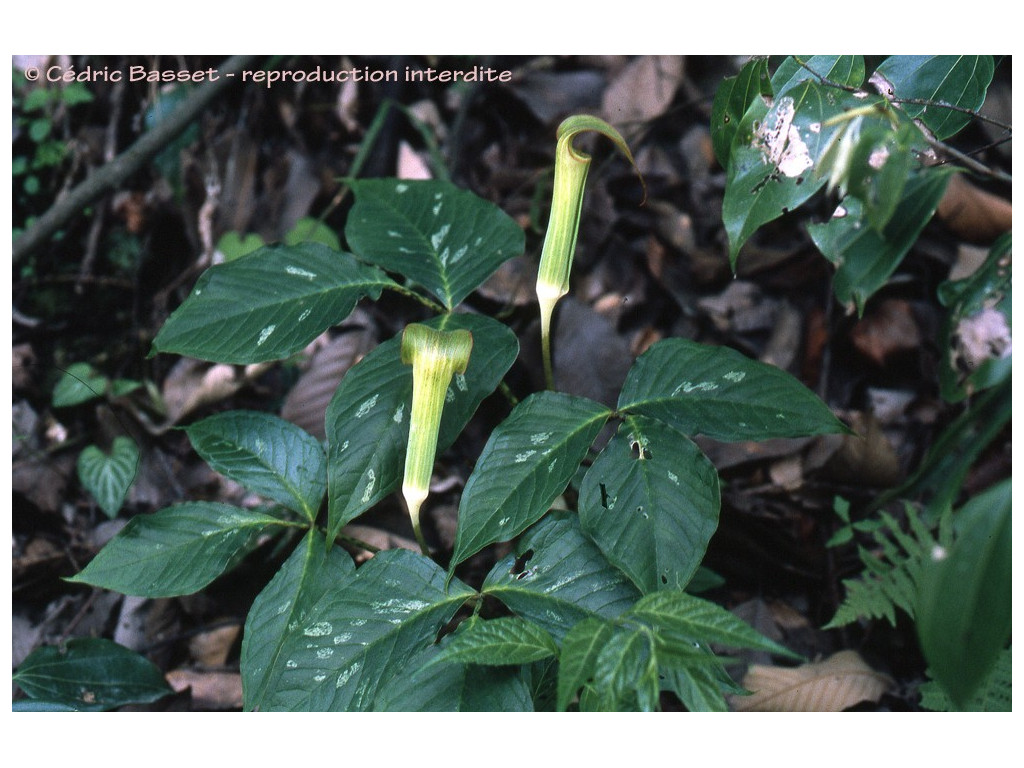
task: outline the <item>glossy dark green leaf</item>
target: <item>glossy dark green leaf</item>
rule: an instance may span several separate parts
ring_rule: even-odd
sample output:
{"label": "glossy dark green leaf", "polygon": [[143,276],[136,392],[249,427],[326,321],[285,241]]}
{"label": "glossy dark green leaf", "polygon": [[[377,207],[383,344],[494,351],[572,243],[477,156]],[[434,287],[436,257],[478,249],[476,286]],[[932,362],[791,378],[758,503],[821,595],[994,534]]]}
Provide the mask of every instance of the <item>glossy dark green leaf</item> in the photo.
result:
{"label": "glossy dark green leaf", "polygon": [[809,225],[807,229],[817,247],[825,257],[835,265],[834,291],[839,301],[856,308],[861,314],[868,299],[888,281],[935,212],[953,169],[943,168],[915,174],[908,179],[901,200],[889,222],[880,233],[867,223],[862,202],[852,197],[845,199],[836,214],[826,223]]}
{"label": "glossy dark green leaf", "polygon": [[77,471],[80,482],[92,495],[106,515],[111,518],[116,517],[123,504],[128,491],[137,474],[140,457],[139,448],[133,439],[123,436],[119,436],[114,439],[109,455],[105,453],[96,445],[87,446],[79,455],[77,463]]}
{"label": "glossy dark green leaf", "polygon": [[559,657],[559,666],[557,696],[557,711],[565,711],[582,687],[592,682],[597,658],[602,649],[608,644],[614,632],[614,625],[607,620],[591,617],[579,622],[568,631],[563,639]]}
{"label": "glossy dark green leaf", "polygon": [[827,121],[848,106],[860,106],[852,96],[832,86],[824,86],[810,70],[839,84],[857,87],[863,79],[864,67],[861,57],[827,56],[807,58],[805,68],[791,58],[785,60],[771,79],[772,99],[754,98],[743,115],[733,136],[727,166],[727,181],[723,207],[723,220],[729,240],[730,263],[735,271],[740,248],[758,228],[802,204],[824,185],[824,178],[812,170],[837,129]]}
{"label": "glossy dark green leaf", "polygon": [[863,84],[866,72],[863,56],[847,55],[818,55],[807,57],[788,57],[781,63],[771,79],[771,85],[777,97],[781,96],[807,82],[820,83],[822,77],[837,85],[858,88]]}
{"label": "glossy dark green leaf", "polygon": [[749,648],[763,650],[793,658],[800,658],[796,654],[757,632],[748,624],[726,609],[714,603],[680,591],[664,590],[644,596],[625,616],[694,642],[705,643],[715,643],[735,648]]}
{"label": "glossy dark green leaf", "polygon": [[744,65],[736,76],[724,79],[716,92],[712,108],[711,123],[711,135],[713,148],[717,159],[722,167],[728,167],[730,151],[742,118],[756,98],[773,96],[768,70],[767,58],[754,57]]}
{"label": "glossy dark green leaf", "polygon": [[559,642],[577,622],[590,617],[615,618],[634,604],[641,594],[624,575],[607,561],[597,547],[581,532],[576,514],[552,511],[519,539],[514,552],[496,563],[484,581],[483,593],[498,599],[516,614],[541,626]]}
{"label": "glossy dark green leaf", "polygon": [[327,487],[326,454],[317,440],[299,427],[272,414],[253,411],[229,411],[213,415],[185,428],[194,450],[216,471],[236,481],[250,490],[268,499],[272,499],[301,514],[311,522],[315,519]]}
{"label": "glossy dark green leaf", "polygon": [[245,364],[280,359],[300,351],[326,329],[344,320],[362,297],[379,298],[382,289],[395,284],[377,268],[358,262],[351,254],[334,251],[317,242],[264,247],[240,259],[211,267],[202,274],[187,299],[168,319],[154,340],[152,353],[174,353],[217,362]]}
{"label": "glossy dark green leaf", "polygon": [[884,95],[895,100],[907,114],[923,122],[940,141],[949,138],[964,128],[972,119],[971,115],[960,110],[977,111],[982,105],[994,72],[993,56],[963,55],[918,55],[914,56],[894,56],[887,59],[878,67],[877,73],[885,78]]}
{"label": "glossy dark green leaf", "polygon": [[303,620],[289,623],[277,659],[279,674],[272,693],[268,696],[264,709],[295,711],[366,711],[375,707],[375,702],[393,682],[418,668],[411,663],[435,642],[440,630],[474,591],[455,579],[445,589],[445,574],[432,561],[416,553],[401,549],[382,551],[311,605]]}
{"label": "glossy dark green leaf", "polygon": [[529,664],[556,655],[558,648],[551,636],[545,629],[523,618],[506,616],[487,620],[474,616],[466,621],[432,663],[458,662],[494,666]]}
{"label": "glossy dark green leaf", "polygon": [[[390,494],[402,482],[412,395],[412,367],[400,361],[400,334],[378,346],[347,372],[327,409],[329,511],[328,524],[329,540],[334,538],[342,526]],[[474,347],[465,375],[456,374],[448,391],[440,425],[437,450],[441,452],[452,444],[472,417],[480,403],[494,391],[518,354],[518,340],[504,324],[482,315],[454,314],[432,319],[425,325],[445,330],[466,329],[473,333]]]}
{"label": "glossy dark green leaf", "polygon": [[410,661],[406,672],[379,691],[372,708],[376,711],[401,712],[529,712],[534,710],[530,689],[523,669],[516,667],[498,667],[452,662],[437,664],[430,663],[440,652],[439,647],[431,646]]}
{"label": "glossy dark green leaf", "polygon": [[249,711],[265,709],[274,692],[284,667],[281,656],[288,633],[306,620],[313,605],[327,593],[349,578],[355,569],[352,558],[338,547],[326,549],[324,535],[311,529],[278,572],[253,603],[246,620],[241,651],[241,670],[244,708]]}
{"label": "glossy dark green leaf", "polygon": [[145,657],[111,641],[99,638],[78,638],[69,640],[62,646],[43,646],[32,652],[22,663],[14,675],[14,682],[30,697],[55,705],[82,711],[110,710],[130,704],[140,704],[153,702],[173,692],[159,669]]}
{"label": "glossy dark green leaf", "polygon": [[268,528],[283,525],[281,520],[259,512],[214,502],[191,502],[171,506],[156,513],[136,516],[106,545],[80,573],[68,580],[132,595],[148,597],[166,597],[191,594],[203,588],[221,574],[253,544],[256,536]]}
{"label": "glossy dark green leaf", "polygon": [[[610,712],[633,711],[654,711],[658,708],[659,690],[658,670],[651,634],[641,629],[628,629],[616,626],[607,642],[598,652],[594,663],[593,678],[590,688],[595,695],[590,700],[592,708]],[[581,698],[581,709],[583,709],[587,698]]]}
{"label": "glossy dark green leaf", "polygon": [[535,394],[520,402],[509,416],[491,434],[465,487],[460,504],[452,568],[489,544],[512,539],[540,518],[567,486],[603,425],[611,414],[608,408],[591,400],[562,393],[546,391]]}
{"label": "glossy dark green leaf", "polygon": [[449,309],[454,308],[478,287],[506,260],[523,253],[525,240],[523,230],[498,207],[468,191],[439,180],[366,179],[349,181],[357,201],[349,215],[345,233],[349,247],[361,258],[392,272],[406,276],[431,292]]}
{"label": "glossy dark green leaf", "polygon": [[636,360],[629,372],[620,394],[618,408],[620,412],[647,416],[663,422],[687,435],[702,434],[723,441],[754,440],[842,432],[847,430],[822,401],[791,375],[775,367],[749,358],[730,348],[700,344],[686,339],[672,338],[656,343]]}
{"label": "glossy dark green leaf", "polygon": [[644,594],[663,588],[682,589],[686,587],[704,556],[709,541],[717,527],[720,505],[718,476],[714,466],[689,438],[667,425],[642,416],[627,416],[617,433],[587,472],[580,490],[579,513],[582,529],[597,544],[608,559],[630,577]]}
{"label": "glossy dark green leaf", "polygon": [[1011,522],[1011,481],[1006,480],[975,497],[962,508],[954,519],[957,535],[949,550],[936,548],[922,575],[916,618],[917,631],[925,657],[933,674],[957,705],[963,707],[988,675],[1010,638],[1012,617],[1011,580],[1012,545]]}

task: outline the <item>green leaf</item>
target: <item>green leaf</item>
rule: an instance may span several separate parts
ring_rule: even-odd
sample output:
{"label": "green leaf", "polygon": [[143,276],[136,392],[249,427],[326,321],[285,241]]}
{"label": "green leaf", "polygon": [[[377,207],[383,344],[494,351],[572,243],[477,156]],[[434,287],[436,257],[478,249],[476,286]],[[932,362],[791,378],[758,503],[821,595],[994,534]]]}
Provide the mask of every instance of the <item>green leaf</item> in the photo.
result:
{"label": "green leaf", "polygon": [[951,402],[960,402],[971,394],[985,390],[1008,380],[1012,370],[1011,338],[1012,312],[1012,286],[1011,233],[1006,233],[994,243],[986,260],[970,277],[941,284],[938,291],[940,302],[951,310],[945,316],[942,334],[946,341],[944,363],[940,369],[940,384],[943,398]]}
{"label": "green leaf", "polygon": [[349,215],[345,235],[350,248],[361,258],[392,272],[406,276],[432,293],[450,310],[458,305],[493,273],[505,261],[524,252],[525,238],[522,229],[496,205],[444,181],[415,181],[391,179],[350,180],[356,201]]}
{"label": "green leaf", "polygon": [[[992,670],[962,709],[969,712],[1012,712],[1012,650],[1008,648],[1001,652]],[[938,682],[933,679],[920,686],[921,699],[920,703],[923,708],[934,711],[949,712],[961,710],[950,698]]]}
{"label": "green leaf", "polygon": [[730,150],[744,114],[758,97],[771,97],[773,93],[769,76],[767,59],[756,57],[746,63],[737,75],[725,79],[716,91],[712,109],[711,122],[711,136],[713,148],[717,159],[722,167],[728,167]]}
{"label": "green leaf", "polygon": [[863,84],[866,72],[863,56],[843,55],[820,55],[808,57],[788,57],[780,65],[771,79],[771,85],[777,97],[781,96],[807,82],[819,83],[822,76],[833,83],[857,89]]}
{"label": "green leaf", "polygon": [[288,628],[306,620],[313,605],[325,595],[350,577],[356,571],[352,559],[340,548],[327,549],[324,536],[311,529],[299,545],[270,582],[256,598],[246,620],[241,651],[241,671],[244,707],[248,711],[263,710],[273,696],[284,667],[282,655]]}
{"label": "green leaf", "polygon": [[110,518],[116,517],[123,504],[128,491],[136,475],[140,458],[140,452],[136,443],[130,437],[118,436],[113,441],[111,452],[108,456],[96,445],[87,446],[80,454],[77,463],[78,476],[83,486],[91,493],[106,515]]}
{"label": "green leaf", "polygon": [[249,233],[243,237],[238,231],[228,231],[218,241],[215,249],[222,254],[225,262],[230,262],[252,253],[265,246],[265,242],[261,236],[255,233]]}
{"label": "green leaf", "polygon": [[598,655],[608,643],[614,632],[614,625],[608,621],[591,616],[579,622],[568,631],[563,640],[560,652],[557,697],[557,711],[566,711],[569,705],[576,696],[579,690],[592,680]]}
{"label": "green leaf", "polygon": [[302,621],[289,623],[278,655],[279,677],[272,695],[267,699],[265,709],[293,711],[367,711],[375,708],[377,697],[385,696],[392,683],[413,671],[413,661],[435,642],[438,633],[474,591],[455,579],[445,591],[445,574],[430,559],[406,550],[390,550],[378,553],[350,577],[341,580],[312,605]]}
{"label": "green leaf", "polygon": [[684,339],[670,338],[658,342],[638,358],[630,370],[620,394],[618,410],[623,413],[644,415],[659,420],[688,435],[700,433],[721,441],[756,440],[848,431],[821,400],[792,376],[776,367],[753,360],[732,349],[701,344]]}
{"label": "green leaf", "polygon": [[129,704],[139,704],[153,702],[173,692],[158,668],[146,658],[116,643],[100,638],[79,638],[69,640],[62,647],[44,646],[32,652],[22,663],[13,676],[14,682],[30,697],[81,711],[109,710]]}
{"label": "green leaf", "polygon": [[239,410],[219,413],[188,426],[185,430],[195,450],[213,469],[263,497],[274,500],[299,513],[312,523],[315,519],[327,487],[326,456],[318,441],[299,427],[269,413]]}
{"label": "green leaf", "polygon": [[724,608],[712,602],[678,591],[665,590],[643,596],[625,616],[647,624],[653,628],[669,632],[693,642],[710,644],[715,643],[735,648],[748,648],[766,651],[799,660],[799,655],[763,636],[742,620]]}
{"label": "green leaf", "polygon": [[214,502],[192,502],[171,506],[153,514],[136,516],[110,541],[80,573],[66,580],[142,597],[167,597],[191,594],[203,588],[224,572],[236,558],[252,547],[256,536],[269,527],[284,525],[279,519],[254,511]]}
{"label": "green leaf", "polygon": [[848,106],[859,105],[853,97],[808,80],[785,91],[776,90],[776,96],[770,109],[761,99],[756,99],[743,119],[741,129],[736,133],[728,168],[722,215],[729,242],[730,262],[734,270],[741,247],[761,226],[800,206],[825,185],[825,180],[813,170],[839,127],[828,122]]}
{"label": "green leaf", "polygon": [[[607,643],[599,650],[594,664],[592,690],[595,694],[596,710],[613,712],[628,711],[654,711],[658,708],[659,689],[658,670],[650,633],[639,629],[627,629],[616,627]],[[582,710],[586,699],[581,699]]]}
{"label": "green leaf", "polygon": [[451,569],[489,544],[512,539],[541,517],[567,486],[597,435],[611,413],[608,408],[585,398],[547,391],[534,394],[519,403],[508,418],[499,425],[490,436],[466,485],[461,499]]}
{"label": "green leaf", "polygon": [[684,589],[699,566],[718,523],[720,498],[717,472],[709,460],[688,438],[671,427],[643,416],[627,416],[617,433],[586,474],[580,492],[579,513],[582,529],[601,549],[610,562],[619,567],[644,594],[663,588]]}
{"label": "green leaf", "polygon": [[340,322],[350,314],[358,300],[364,297],[379,298],[382,289],[395,284],[378,269],[357,262],[351,254],[334,251],[318,243],[264,247],[241,259],[211,267],[200,277],[188,298],[168,319],[154,340],[152,353],[174,353],[217,362],[244,364],[280,359],[299,351],[326,329]]}
{"label": "green leaf", "polygon": [[[402,482],[412,396],[412,368],[400,361],[400,336],[396,336],[377,347],[347,372],[328,406],[326,417],[329,499],[328,538],[332,541],[342,526],[387,496]],[[514,333],[503,324],[483,315],[455,314],[432,319],[424,324],[437,329],[467,329],[474,335],[474,350],[465,374],[455,376],[447,394],[439,432],[437,451],[450,447],[472,417],[480,403],[493,392],[516,358],[519,347]]]}
{"label": "green leaf", "polygon": [[494,667],[457,663],[433,664],[433,660],[442,652],[438,646],[430,646],[410,661],[405,673],[393,680],[379,692],[374,704],[375,711],[404,712],[528,712],[534,709],[530,689],[522,669],[515,667]]}
{"label": "green leaf", "polygon": [[483,594],[498,599],[516,614],[541,626],[558,641],[578,622],[591,617],[615,618],[635,603],[640,594],[629,580],[605,559],[601,552],[582,532],[576,514],[552,511],[519,539],[514,553],[497,562],[486,578],[482,590]]}
{"label": "green leaf", "polygon": [[1011,581],[1011,480],[1005,480],[966,503],[955,519],[958,535],[949,550],[936,549],[922,575],[916,625],[923,652],[933,674],[957,705],[964,707],[991,670],[1010,639],[1012,618]]}
{"label": "green leaf", "polygon": [[[896,101],[907,114],[923,122],[940,141],[949,138],[964,128],[972,119],[971,115],[946,106],[975,111],[981,108],[994,72],[994,62],[992,56],[969,56],[942,55],[938,56],[894,56],[887,59],[877,68],[877,73],[885,78],[885,96]],[[926,104],[906,103],[907,100],[930,102]]]}
{"label": "green leaf", "polygon": [[75,406],[102,397],[106,391],[108,384],[108,378],[100,373],[88,363],[74,363],[66,369],[54,388],[52,396],[52,404],[54,408]]}
{"label": "green leaf", "polygon": [[939,168],[912,175],[907,181],[902,199],[882,233],[867,225],[863,204],[857,198],[847,197],[837,212],[827,223],[808,225],[807,229],[817,248],[837,267],[833,287],[837,298],[845,304],[855,306],[861,315],[868,298],[883,286],[899,265],[933,215],[944,193],[952,168]]}
{"label": "green leaf", "polygon": [[557,655],[559,649],[548,632],[534,623],[520,617],[503,617],[487,620],[475,616],[468,619],[432,663],[448,662],[452,661],[491,666],[518,665],[527,664]]}
{"label": "green leaf", "polygon": [[296,245],[306,242],[315,242],[320,243],[336,251],[341,251],[341,245],[338,235],[327,225],[315,218],[307,217],[298,220],[284,238],[285,245]]}

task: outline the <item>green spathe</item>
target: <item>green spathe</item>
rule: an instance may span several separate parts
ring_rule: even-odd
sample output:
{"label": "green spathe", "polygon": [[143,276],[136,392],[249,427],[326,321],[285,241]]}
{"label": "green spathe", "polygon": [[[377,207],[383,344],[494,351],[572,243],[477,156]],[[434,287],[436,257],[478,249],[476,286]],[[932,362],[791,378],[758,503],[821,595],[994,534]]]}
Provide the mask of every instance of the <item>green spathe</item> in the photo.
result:
{"label": "green spathe", "polygon": [[413,366],[413,391],[403,490],[416,536],[424,553],[428,552],[419,524],[419,510],[428,493],[445,396],[454,374],[464,374],[468,365],[473,342],[472,333],[463,329],[449,331],[437,330],[421,324],[411,324],[404,330],[401,346],[401,359],[404,364]]}
{"label": "green spathe", "polygon": [[559,299],[568,293],[570,272],[577,238],[585,184],[591,161],[590,155],[574,149],[572,142],[577,134],[587,131],[595,131],[611,139],[636,168],[635,162],[627,144],[619,132],[603,120],[587,115],[574,115],[564,120],[558,128],[553,193],[550,217],[541,256],[536,288],[540,309],[544,358],[548,387],[552,385],[550,354],[550,323],[554,308]]}

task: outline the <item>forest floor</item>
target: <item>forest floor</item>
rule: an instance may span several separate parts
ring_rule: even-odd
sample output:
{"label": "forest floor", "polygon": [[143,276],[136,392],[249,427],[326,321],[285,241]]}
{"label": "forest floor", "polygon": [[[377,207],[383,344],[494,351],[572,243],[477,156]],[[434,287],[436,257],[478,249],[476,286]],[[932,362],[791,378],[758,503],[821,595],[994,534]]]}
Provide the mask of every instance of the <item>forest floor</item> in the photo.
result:
{"label": "forest floor", "polygon": [[[833,509],[838,496],[855,515],[914,473],[941,433],[964,409],[939,397],[938,368],[944,364],[937,285],[985,257],[993,229],[946,215],[957,203],[944,207],[861,317],[835,302],[831,266],[814,248],[805,225],[828,218],[836,203],[826,195],[763,228],[744,248],[732,274],[721,215],[725,173],[714,157],[709,128],[714,90],[743,63],[733,57],[414,57],[378,59],[303,56],[263,62],[269,70],[354,70],[363,81],[237,84],[223,92],[183,134],[13,265],[13,669],[37,647],[75,637],[107,637],[144,654],[164,670],[178,694],[147,708],[200,711],[240,709],[239,649],[247,608],[273,572],[255,557],[193,597],[142,600],[66,582],[131,518],[189,499],[250,503],[246,490],[208,469],[178,427],[224,409],[245,408],[275,412],[323,439],[325,407],[347,368],[418,315],[416,306],[396,298],[361,305],[343,325],[324,334],[296,359],[266,367],[230,367],[169,355],[148,356],[155,333],[218,253],[253,235],[274,243],[310,217],[341,233],[351,201],[342,181],[359,156],[361,176],[444,177],[499,205],[526,230],[526,253],[506,263],[468,303],[499,317],[517,333],[523,351],[505,381],[517,397],[543,387],[533,282],[546,222],[556,126],[576,111],[600,115],[624,133],[646,184],[646,202],[634,171],[606,141],[580,141],[593,153],[571,290],[556,316],[554,369],[557,388],[613,405],[633,359],[660,338],[679,337],[728,346],[791,372],[825,401],[857,434],[730,444],[699,440],[722,477],[722,511],[704,564],[722,579],[707,595],[811,660],[853,650],[882,684],[869,700],[847,702],[854,710],[917,711],[926,668],[910,621],[867,620],[825,630],[846,595],[843,583],[863,570],[855,543],[826,545],[844,523]],[[14,177],[14,227],[24,227],[83,179],[122,152],[188,91],[148,82],[89,82],[82,101],[40,100],[16,70],[14,156],[33,159],[60,144],[58,160]],[[508,405],[497,395],[486,402],[455,447],[439,457],[434,496],[424,514],[428,538],[442,551],[451,551],[459,494],[475,456]],[[75,466],[82,448],[128,434],[143,453],[125,505],[109,518],[80,483]],[[52,393],[64,370],[86,362],[107,377],[143,384],[124,395],[56,408]],[[394,499],[360,518],[349,532],[379,547],[414,546],[402,506]],[[94,58],[46,62],[47,66],[203,71],[221,63],[212,57]],[[1009,425],[966,477],[963,494],[968,497],[1011,475]],[[1009,121],[1009,62],[997,68],[987,108]],[[1009,186],[975,181],[969,191],[991,194],[990,218],[1009,217]],[[965,153],[994,144],[982,125],[972,125],[955,143]],[[1008,143],[975,154],[989,166],[1011,169]],[[494,73],[495,81],[445,82],[443,74],[475,68]],[[402,73],[398,82],[369,82],[374,71]],[[435,73],[412,83],[407,70]],[[473,562],[481,576],[491,563]]]}

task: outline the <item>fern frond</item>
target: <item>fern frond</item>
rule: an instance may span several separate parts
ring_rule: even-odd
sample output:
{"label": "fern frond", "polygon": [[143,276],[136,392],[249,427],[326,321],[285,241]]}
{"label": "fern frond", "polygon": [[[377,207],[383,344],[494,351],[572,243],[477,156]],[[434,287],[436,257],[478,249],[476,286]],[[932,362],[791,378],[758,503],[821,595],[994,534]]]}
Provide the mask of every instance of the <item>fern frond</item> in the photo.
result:
{"label": "fern frond", "polygon": [[[858,547],[858,553],[865,568],[859,578],[843,581],[847,597],[825,629],[842,626],[863,618],[886,619],[892,626],[896,625],[896,610],[900,609],[912,618],[922,570],[933,548],[939,544],[931,527],[921,517],[909,502],[905,507],[907,522],[905,527],[893,516],[883,511],[879,515],[880,525],[870,533],[875,543],[873,547]],[[939,525],[939,540],[948,542],[951,528],[947,525]]]}

